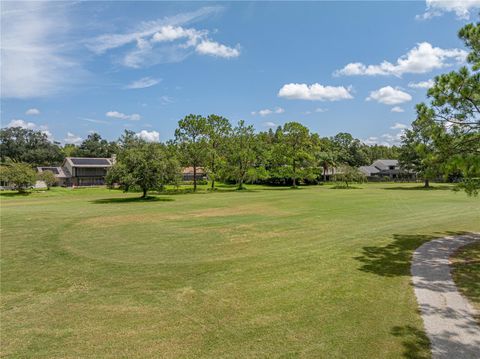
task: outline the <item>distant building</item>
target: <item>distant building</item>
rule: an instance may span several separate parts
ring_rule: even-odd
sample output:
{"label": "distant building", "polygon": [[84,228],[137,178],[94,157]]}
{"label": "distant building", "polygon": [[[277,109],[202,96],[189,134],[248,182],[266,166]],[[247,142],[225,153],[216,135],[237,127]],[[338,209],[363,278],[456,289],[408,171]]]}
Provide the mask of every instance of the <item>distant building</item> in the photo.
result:
{"label": "distant building", "polygon": [[[194,177],[194,168],[192,167],[184,167],[182,171],[182,175],[183,181],[193,181]],[[207,174],[204,168],[200,167],[196,167],[196,174],[195,176],[197,180],[203,180],[207,178]]]}
{"label": "distant building", "polygon": [[398,160],[386,159],[380,159],[375,161],[369,166],[360,166],[359,169],[362,173],[366,175],[369,180],[373,180],[388,179],[392,180],[403,179],[414,179],[414,174],[405,170],[400,167]]}
{"label": "distant building", "polygon": [[56,176],[59,186],[88,186],[105,185],[105,177],[109,168],[114,164],[114,158],[90,158],[66,157],[60,167],[37,167],[38,172],[50,171]]}

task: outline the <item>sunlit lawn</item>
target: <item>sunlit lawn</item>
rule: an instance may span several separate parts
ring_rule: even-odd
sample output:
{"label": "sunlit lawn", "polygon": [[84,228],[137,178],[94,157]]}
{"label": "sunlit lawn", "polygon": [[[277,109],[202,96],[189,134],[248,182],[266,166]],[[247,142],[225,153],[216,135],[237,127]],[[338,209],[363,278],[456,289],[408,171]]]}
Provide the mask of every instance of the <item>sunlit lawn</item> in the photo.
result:
{"label": "sunlit lawn", "polygon": [[351,190],[333,189],[329,186],[315,186],[298,189],[250,186],[250,191],[237,192],[227,187],[210,194],[202,188],[199,194],[162,194],[145,201],[135,200],[139,195],[104,189],[59,189],[23,196],[5,194],[1,195],[1,289],[2,299],[1,332],[1,354],[5,357],[65,358],[230,357],[380,358],[429,357],[428,346],[410,282],[409,263],[411,252],[425,240],[448,233],[480,231],[480,200],[444,188],[428,191],[414,189],[412,184],[367,184]]}

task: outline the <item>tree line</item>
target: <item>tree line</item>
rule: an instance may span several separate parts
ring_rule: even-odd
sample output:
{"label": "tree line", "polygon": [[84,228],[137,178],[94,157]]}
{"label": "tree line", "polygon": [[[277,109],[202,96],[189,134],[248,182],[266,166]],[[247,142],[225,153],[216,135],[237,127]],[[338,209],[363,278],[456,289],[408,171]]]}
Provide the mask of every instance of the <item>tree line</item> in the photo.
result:
{"label": "tree line", "polygon": [[[193,172],[193,191],[197,190],[198,179],[196,171],[201,167],[208,174],[210,190],[215,190],[218,181],[236,184],[239,190],[244,189],[245,183],[258,183],[296,186],[300,183],[318,183],[332,168],[341,166],[346,169],[342,173],[349,173],[349,181],[355,181],[352,172],[357,172],[357,180],[363,176],[354,168],[381,157],[398,157],[398,148],[383,146],[368,146],[344,132],[329,138],[321,138],[318,134],[310,132],[308,128],[297,122],[289,122],[275,129],[256,133],[253,127],[240,120],[235,126],[225,117],[214,115],[205,116],[191,114],[180,120],[173,139],[163,143],[150,143],[141,139],[131,131],[126,131],[117,142],[117,150],[116,163],[107,175],[107,183],[120,185],[126,190],[132,187],[140,187],[145,197],[150,188],[161,188],[170,183],[178,184],[181,180],[181,167],[191,167]],[[353,170],[347,171],[347,167]]]}
{"label": "tree line", "polygon": [[[369,164],[378,158],[399,158],[399,148],[379,145],[368,146],[348,133],[340,133],[331,137],[321,137],[298,122],[289,122],[273,130],[256,132],[253,126],[241,121],[234,125],[224,117],[213,114],[205,117],[191,114],[180,120],[173,139],[163,143],[150,143],[140,138],[132,131],[126,130],[118,140],[109,142],[96,133],[90,135],[78,146],[70,144],[63,146],[49,141],[46,135],[38,131],[16,127],[0,129],[0,151],[2,163],[26,163],[33,167],[59,165],[66,156],[81,157],[110,157],[115,153],[117,164],[110,170],[107,180],[121,184],[126,189],[136,186],[142,188],[154,188],[169,183],[176,183],[180,181],[180,168],[185,167],[192,167],[194,172],[201,167],[208,173],[211,189],[215,190],[216,181],[235,182],[241,190],[247,182],[298,186],[299,182],[308,183],[316,183],[325,178],[333,168],[342,166],[356,167]],[[197,176],[193,176],[194,191],[197,187]]]}

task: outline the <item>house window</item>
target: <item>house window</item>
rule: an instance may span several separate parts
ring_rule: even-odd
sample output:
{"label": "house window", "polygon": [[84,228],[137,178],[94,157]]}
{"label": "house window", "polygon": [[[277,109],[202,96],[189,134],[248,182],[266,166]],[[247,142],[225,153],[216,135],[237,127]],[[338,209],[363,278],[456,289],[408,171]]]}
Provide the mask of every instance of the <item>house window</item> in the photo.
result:
{"label": "house window", "polygon": [[395,168],[395,166],[389,166],[389,167],[390,170],[394,170]]}

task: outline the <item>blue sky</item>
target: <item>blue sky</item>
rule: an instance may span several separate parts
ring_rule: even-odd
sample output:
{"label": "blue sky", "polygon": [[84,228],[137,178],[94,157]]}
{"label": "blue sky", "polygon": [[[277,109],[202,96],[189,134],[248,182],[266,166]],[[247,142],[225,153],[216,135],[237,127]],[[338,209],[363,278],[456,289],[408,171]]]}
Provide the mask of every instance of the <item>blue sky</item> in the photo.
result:
{"label": "blue sky", "polygon": [[414,105],[424,100],[429,82],[435,75],[461,66],[465,56],[463,45],[456,35],[459,28],[469,21],[478,21],[479,0],[442,2],[431,0],[395,2],[206,2],[180,3],[158,2],[38,2],[32,3],[2,2],[1,111],[2,126],[17,125],[46,131],[55,141],[77,143],[93,130],[112,140],[128,128],[151,140],[166,140],[172,137],[178,120],[188,114],[220,114],[235,122],[242,119],[260,131],[290,121],[299,121],[322,136],[330,136],[340,132],[348,132],[368,143],[398,144],[400,132],[414,119]]}

